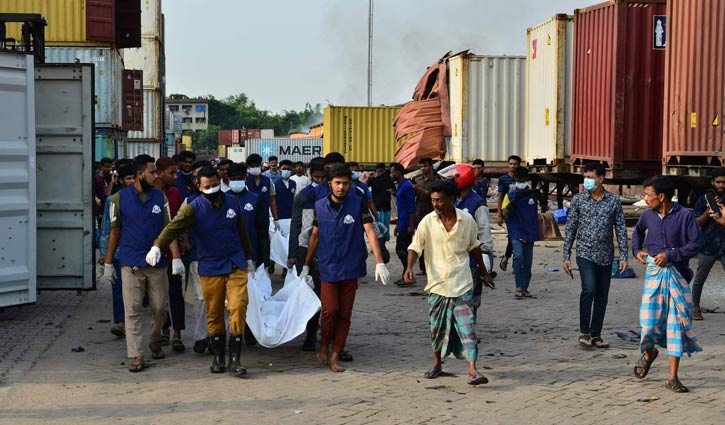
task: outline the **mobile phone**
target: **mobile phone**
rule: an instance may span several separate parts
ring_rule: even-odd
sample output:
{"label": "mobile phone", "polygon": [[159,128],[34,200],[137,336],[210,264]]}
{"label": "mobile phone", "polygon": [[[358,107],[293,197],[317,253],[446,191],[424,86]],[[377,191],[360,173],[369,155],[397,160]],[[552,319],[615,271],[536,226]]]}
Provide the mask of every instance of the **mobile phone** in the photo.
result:
{"label": "mobile phone", "polygon": [[719,207],[715,199],[715,194],[711,192],[705,194],[705,199],[709,208],[711,209],[716,217],[720,217],[721,216]]}

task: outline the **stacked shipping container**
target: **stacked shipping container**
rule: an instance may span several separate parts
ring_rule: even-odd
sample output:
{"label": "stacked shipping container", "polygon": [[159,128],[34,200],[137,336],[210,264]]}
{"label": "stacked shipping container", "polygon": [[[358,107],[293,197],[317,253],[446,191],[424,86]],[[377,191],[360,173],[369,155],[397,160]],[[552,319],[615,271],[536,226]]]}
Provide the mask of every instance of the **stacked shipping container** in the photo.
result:
{"label": "stacked shipping container", "polygon": [[401,107],[358,107],[341,106],[324,108],[323,125],[323,150],[324,154],[335,151],[344,155],[346,160],[369,164],[380,162],[388,163],[394,161],[396,148],[395,130],[393,126],[393,120]]}

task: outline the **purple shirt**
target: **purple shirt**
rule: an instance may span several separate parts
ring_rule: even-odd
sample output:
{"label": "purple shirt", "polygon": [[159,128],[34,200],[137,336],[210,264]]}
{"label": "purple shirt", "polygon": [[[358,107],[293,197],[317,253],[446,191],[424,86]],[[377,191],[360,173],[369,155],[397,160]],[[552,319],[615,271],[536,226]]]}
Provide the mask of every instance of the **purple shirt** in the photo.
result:
{"label": "purple shirt", "polygon": [[671,211],[662,219],[656,210],[646,209],[641,215],[633,231],[632,239],[633,253],[635,257],[641,250],[645,242],[648,254],[653,257],[663,252],[667,255],[668,261],[672,263],[688,282],[692,279],[693,274],[689,267],[689,259],[698,254],[704,242],[702,235],[692,212],[675,203]]}

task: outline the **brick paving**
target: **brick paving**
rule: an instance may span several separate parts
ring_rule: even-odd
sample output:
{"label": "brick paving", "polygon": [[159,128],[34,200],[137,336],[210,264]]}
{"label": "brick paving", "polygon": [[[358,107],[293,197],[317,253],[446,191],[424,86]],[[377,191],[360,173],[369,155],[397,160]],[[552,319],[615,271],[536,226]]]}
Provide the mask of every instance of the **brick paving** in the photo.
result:
{"label": "brick paving", "polygon": [[[638,308],[643,280],[643,267],[635,263],[636,279],[613,280],[604,333],[612,348],[604,350],[584,349],[577,346],[579,282],[559,272],[546,272],[551,266],[561,267],[561,241],[538,242],[534,255],[533,299],[513,299],[513,275],[499,271],[496,291],[485,291],[479,315],[479,368],[492,382],[475,388],[466,384],[466,363],[450,358],[445,360],[444,369],[456,376],[427,380],[421,377],[431,362],[426,303],[422,281],[412,288],[383,287],[369,279],[359,287],[347,349],[356,357],[346,373],[334,374],[316,363],[313,353],[300,352],[301,338],[277,349],[243,348],[243,363],[251,371],[248,379],[240,380],[207,372],[211,357],[192,353],[190,332],[183,334],[188,351],[179,355],[166,348],[167,359],[151,361],[152,367],[139,375],[126,372],[125,343],[109,334],[110,323],[98,323],[111,318],[111,299],[109,287],[81,296],[58,293],[41,294],[38,305],[0,313],[0,335],[4,336],[0,368],[0,424],[75,424],[83,422],[132,424],[279,423],[335,424],[402,423],[584,424],[589,423],[617,424],[685,420],[699,424],[725,423],[725,293],[723,270],[715,267],[703,294],[703,307],[719,309],[693,325],[706,351],[682,360],[681,380],[692,389],[690,394],[674,394],[664,388],[668,368],[664,351],[645,380],[637,380],[631,373],[639,354],[637,343],[618,338],[613,332],[638,332]],[[497,253],[503,252],[505,235],[495,235]],[[395,278],[402,271],[396,258],[391,261],[391,273]],[[80,345],[87,350],[74,354],[70,348]],[[637,401],[642,397],[659,398],[647,403]],[[370,277],[375,266],[369,264]]]}

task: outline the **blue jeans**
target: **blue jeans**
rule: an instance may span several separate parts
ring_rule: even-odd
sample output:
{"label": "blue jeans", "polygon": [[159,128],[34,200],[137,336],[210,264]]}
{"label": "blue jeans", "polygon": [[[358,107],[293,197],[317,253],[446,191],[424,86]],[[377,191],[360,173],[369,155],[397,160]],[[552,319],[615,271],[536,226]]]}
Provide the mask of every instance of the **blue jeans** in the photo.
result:
{"label": "blue jeans", "polygon": [[532,275],[531,269],[532,269],[534,242],[524,242],[518,239],[512,239],[511,241],[513,249],[513,269],[515,276],[515,280],[516,288],[521,288],[524,290],[528,290]]}
{"label": "blue jeans", "polygon": [[600,265],[587,259],[577,257],[576,262],[578,266],[581,277],[580,314],[580,329],[582,334],[588,334],[594,337],[600,337],[607,305],[612,272],[612,264],[604,265]]}
{"label": "blue jeans", "polygon": [[121,273],[120,266],[117,260],[114,260],[113,264],[114,270],[115,268],[116,277],[112,285],[113,314],[114,322],[117,324],[125,321],[125,314],[123,298],[122,292],[122,288]]}
{"label": "blue jeans", "polygon": [[385,225],[386,229],[387,229],[384,238],[386,242],[390,240],[390,225],[391,211],[385,211],[379,210],[377,211],[378,221]]}

